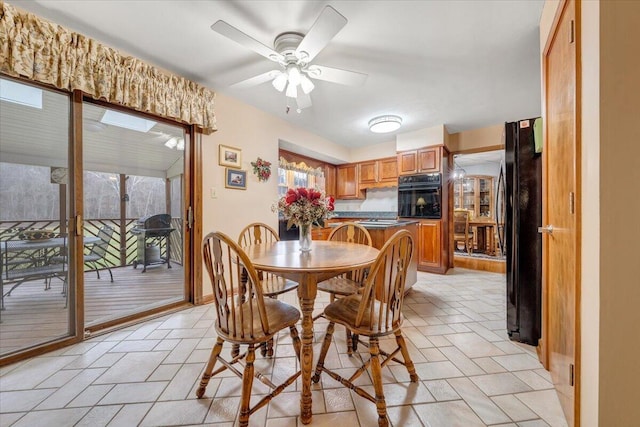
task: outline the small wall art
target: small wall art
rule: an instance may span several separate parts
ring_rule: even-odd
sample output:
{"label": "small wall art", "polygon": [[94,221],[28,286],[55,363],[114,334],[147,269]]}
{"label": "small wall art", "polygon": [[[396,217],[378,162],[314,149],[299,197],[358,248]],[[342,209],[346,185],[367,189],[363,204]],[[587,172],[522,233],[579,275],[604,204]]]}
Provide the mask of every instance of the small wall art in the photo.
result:
{"label": "small wall art", "polygon": [[237,148],[220,144],[219,147],[219,165],[237,169],[241,168],[241,150]]}
{"label": "small wall art", "polygon": [[225,183],[225,187],[233,189],[239,189],[246,190],[246,183],[247,171],[229,168],[225,168],[225,175],[226,176]]}

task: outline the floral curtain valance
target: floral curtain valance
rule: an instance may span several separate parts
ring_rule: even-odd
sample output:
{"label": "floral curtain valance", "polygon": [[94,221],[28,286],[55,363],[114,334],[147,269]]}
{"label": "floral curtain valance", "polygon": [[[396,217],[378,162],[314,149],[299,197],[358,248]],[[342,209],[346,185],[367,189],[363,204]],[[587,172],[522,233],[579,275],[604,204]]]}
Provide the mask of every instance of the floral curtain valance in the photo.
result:
{"label": "floral curtain valance", "polygon": [[319,177],[324,176],[324,170],[320,167],[314,168],[305,164],[304,162],[297,163],[293,162],[288,162],[284,157],[280,157],[279,162],[279,167],[286,170],[291,170],[306,173],[315,176]]}
{"label": "floral curtain valance", "polygon": [[85,36],[45,20],[0,1],[0,72],[14,76],[19,76],[67,90],[81,90],[95,98],[123,105],[136,110],[150,113],[202,127],[207,134],[217,129],[214,108],[215,92],[184,78],[166,73],[134,57],[122,55],[118,51]]}

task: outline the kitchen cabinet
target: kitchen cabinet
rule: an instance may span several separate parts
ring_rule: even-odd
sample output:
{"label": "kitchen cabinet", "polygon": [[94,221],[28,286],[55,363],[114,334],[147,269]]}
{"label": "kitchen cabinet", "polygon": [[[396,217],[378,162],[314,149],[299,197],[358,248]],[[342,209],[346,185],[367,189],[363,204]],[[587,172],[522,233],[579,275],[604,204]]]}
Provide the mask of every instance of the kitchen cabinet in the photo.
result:
{"label": "kitchen cabinet", "polygon": [[398,171],[400,175],[407,175],[423,173],[436,173],[441,171],[442,147],[438,146],[400,152],[397,155]]}
{"label": "kitchen cabinet", "polygon": [[330,196],[336,198],[336,167],[332,165],[327,164],[324,166],[325,186],[325,193]]}
{"label": "kitchen cabinet", "polygon": [[364,192],[360,191],[359,184],[358,164],[346,164],[344,165],[340,165],[336,167],[336,199],[364,199]]}
{"label": "kitchen cabinet", "polygon": [[378,159],[358,163],[359,175],[359,189],[374,188],[379,188],[397,186],[398,172],[398,168],[397,157],[392,157],[388,158]]}
{"label": "kitchen cabinet", "polygon": [[454,182],[454,209],[466,209],[472,212],[473,218],[494,218],[494,176],[470,175]]}
{"label": "kitchen cabinet", "polygon": [[424,271],[443,274],[449,269],[448,242],[447,234],[442,220],[420,220],[418,227],[418,240],[416,252],[419,271]]}

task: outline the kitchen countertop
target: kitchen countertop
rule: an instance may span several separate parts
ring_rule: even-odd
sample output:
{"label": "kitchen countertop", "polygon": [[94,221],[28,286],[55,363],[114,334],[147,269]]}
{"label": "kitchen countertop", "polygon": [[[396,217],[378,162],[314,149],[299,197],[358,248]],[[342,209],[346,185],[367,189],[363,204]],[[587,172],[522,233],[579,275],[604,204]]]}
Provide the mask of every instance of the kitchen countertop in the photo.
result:
{"label": "kitchen countertop", "polygon": [[394,220],[397,219],[398,213],[395,211],[334,211],[332,218],[351,218],[374,219],[390,219]]}
{"label": "kitchen countertop", "polygon": [[[404,226],[409,224],[418,223],[418,220],[411,220],[405,219],[401,220],[391,219],[367,219],[369,220],[355,221],[358,223],[368,229],[384,229],[388,228]],[[336,227],[343,223],[337,222],[333,222],[328,225],[331,227]]]}

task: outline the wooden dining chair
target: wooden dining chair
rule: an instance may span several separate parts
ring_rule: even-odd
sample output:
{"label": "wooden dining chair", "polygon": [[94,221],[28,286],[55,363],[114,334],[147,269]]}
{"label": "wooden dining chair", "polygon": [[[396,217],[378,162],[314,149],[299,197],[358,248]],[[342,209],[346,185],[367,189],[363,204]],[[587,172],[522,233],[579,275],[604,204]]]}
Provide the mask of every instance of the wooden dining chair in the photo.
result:
{"label": "wooden dining chair", "polygon": [[[301,375],[299,370],[279,385],[272,383],[268,376],[255,371],[254,364],[256,346],[271,339],[281,330],[289,328],[295,352],[299,361],[301,345],[296,325],[300,318],[300,313],[297,308],[276,299],[264,298],[258,274],[247,255],[240,246],[223,233],[215,232],[207,235],[203,242],[203,257],[206,269],[212,282],[217,319],[215,323],[217,338],[196,393],[197,398],[202,398],[211,377],[227,369],[242,379],[242,390],[238,420],[241,427],[248,426],[249,417],[296,380]],[[250,407],[251,392],[254,376],[273,390]],[[224,342],[247,346],[247,351],[229,360],[224,359],[221,352]],[[244,360],[244,368],[242,372],[234,366]],[[222,365],[214,371],[217,361]],[[242,275],[246,275],[246,279],[243,283]]]}
{"label": "wooden dining chair", "polygon": [[[276,231],[268,225],[260,222],[256,222],[248,225],[241,231],[238,240],[238,244],[242,247],[256,244],[273,243],[280,240]],[[271,298],[277,298],[280,294],[297,289],[299,283],[268,272],[258,271],[258,275],[264,296]],[[261,352],[262,356],[273,357],[273,341],[271,340],[261,346]]]}
{"label": "wooden dining chair", "polygon": [[470,212],[465,209],[454,209],[454,249],[457,250],[458,241],[464,242],[464,248],[468,254],[471,254],[473,249],[473,235],[470,231],[469,226]]}
{"label": "wooden dining chair", "polygon": [[[411,235],[407,230],[400,230],[393,235],[382,248],[365,281],[364,287],[360,293],[338,299],[325,308],[323,316],[330,320],[312,381],[318,382],[323,372],[361,396],[376,404],[378,415],[378,426],[389,426],[386,414],[386,404],[383,389],[381,368],[393,360],[404,365],[408,371],[411,383],[419,380],[401,331],[405,280],[414,247]],[[349,329],[355,335],[368,337],[368,346],[370,357],[352,376],[347,379],[324,367],[324,361],[331,341],[335,323],[339,323]],[[375,397],[353,383],[367,368],[370,368],[375,392]],[[394,334],[397,348],[389,354],[379,349],[379,338]],[[395,357],[398,353],[402,354],[403,362]]]}
{"label": "wooden dining chair", "polygon": [[[345,274],[322,281],[317,286],[318,290],[329,293],[331,303],[335,300],[336,296],[347,296],[357,293],[361,288],[368,269],[357,269]],[[355,243],[372,246],[372,239],[367,229],[358,223],[350,222],[345,222],[332,230],[327,240]],[[347,327],[346,332],[347,354],[351,356],[357,344],[354,343],[350,330]],[[323,316],[321,314],[315,318]]]}

